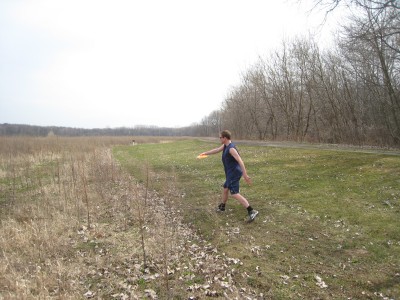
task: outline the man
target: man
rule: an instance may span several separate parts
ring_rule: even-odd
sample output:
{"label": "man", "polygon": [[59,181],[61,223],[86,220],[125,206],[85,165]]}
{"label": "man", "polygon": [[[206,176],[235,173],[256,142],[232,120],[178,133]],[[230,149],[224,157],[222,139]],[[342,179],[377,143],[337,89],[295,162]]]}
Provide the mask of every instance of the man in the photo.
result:
{"label": "man", "polygon": [[254,210],[249,204],[248,200],[239,193],[239,181],[242,176],[249,185],[251,184],[251,179],[248,175],[243,161],[240,156],[235,146],[231,140],[231,133],[227,130],[225,130],[220,133],[220,141],[222,145],[217,148],[201,153],[201,155],[210,155],[222,152],[222,160],[226,177],[226,180],[223,186],[222,201],[219,205],[217,211],[221,212],[225,211],[225,206],[230,192],[231,196],[240,202],[242,206],[246,208],[248,212],[248,222],[252,222],[258,214],[258,211]]}

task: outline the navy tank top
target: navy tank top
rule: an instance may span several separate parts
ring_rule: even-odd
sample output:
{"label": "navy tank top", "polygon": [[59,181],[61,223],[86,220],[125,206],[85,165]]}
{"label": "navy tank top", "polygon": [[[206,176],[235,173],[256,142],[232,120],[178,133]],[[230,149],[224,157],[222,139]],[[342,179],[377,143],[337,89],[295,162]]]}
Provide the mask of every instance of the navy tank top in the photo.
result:
{"label": "navy tank top", "polygon": [[239,164],[236,160],[229,152],[230,148],[234,148],[237,150],[235,145],[232,143],[228,144],[230,145],[224,145],[224,148],[222,154],[222,160],[224,167],[226,177],[236,176],[240,176],[242,175],[242,171]]}

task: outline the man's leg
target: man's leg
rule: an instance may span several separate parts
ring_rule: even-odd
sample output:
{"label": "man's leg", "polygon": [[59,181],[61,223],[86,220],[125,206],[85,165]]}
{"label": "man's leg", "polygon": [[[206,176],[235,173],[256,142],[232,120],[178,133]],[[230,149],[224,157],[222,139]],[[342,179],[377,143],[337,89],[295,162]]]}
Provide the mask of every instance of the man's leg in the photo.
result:
{"label": "man's leg", "polygon": [[229,193],[229,189],[227,188],[223,188],[222,197],[222,203],[225,204],[226,204],[226,203],[228,199]]}
{"label": "man's leg", "polygon": [[257,215],[258,213],[258,211],[254,210],[249,204],[246,198],[241,195],[238,192],[237,194],[233,194],[232,197],[233,197],[239,201],[242,205],[243,206],[247,209],[249,217],[248,220],[249,223],[253,221]]}
{"label": "man's leg", "polygon": [[222,194],[221,203],[218,205],[217,212],[224,212],[225,210],[225,205],[228,199],[229,193],[229,189],[224,187],[223,190]]}
{"label": "man's leg", "polygon": [[249,208],[249,204],[247,199],[240,194],[238,193],[236,194],[232,194],[232,197],[239,201],[243,207],[247,208],[248,206]]}

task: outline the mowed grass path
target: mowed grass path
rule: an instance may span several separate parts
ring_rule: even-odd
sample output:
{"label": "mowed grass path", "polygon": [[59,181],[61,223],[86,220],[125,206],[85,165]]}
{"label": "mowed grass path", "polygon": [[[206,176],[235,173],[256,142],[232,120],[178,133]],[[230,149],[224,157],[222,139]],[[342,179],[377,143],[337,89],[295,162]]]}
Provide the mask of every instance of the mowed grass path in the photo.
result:
{"label": "mowed grass path", "polygon": [[246,210],[232,198],[228,201],[226,214],[216,214],[215,209],[220,199],[221,187],[224,177],[220,154],[199,160],[195,158],[201,152],[217,147],[217,143],[194,140],[186,140],[167,143],[114,147],[114,155],[127,170],[139,180],[146,182],[149,169],[149,186],[163,193],[174,187],[177,191],[175,204],[188,222],[223,253],[240,260],[234,277],[238,285],[256,290],[266,298],[277,299],[365,299],[400,298],[400,156],[314,149],[285,148],[237,145],[254,185],[248,186],[241,180],[241,192],[260,213],[254,223],[246,224]]}

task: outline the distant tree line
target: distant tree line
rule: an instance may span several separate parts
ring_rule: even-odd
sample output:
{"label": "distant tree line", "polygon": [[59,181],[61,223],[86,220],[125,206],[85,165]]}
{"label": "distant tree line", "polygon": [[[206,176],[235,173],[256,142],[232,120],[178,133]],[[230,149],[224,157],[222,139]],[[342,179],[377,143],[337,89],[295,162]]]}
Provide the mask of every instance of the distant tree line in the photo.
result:
{"label": "distant tree line", "polygon": [[35,136],[39,137],[54,136],[75,136],[73,137],[82,136],[198,136],[201,131],[199,125],[195,125],[187,127],[177,128],[172,128],[152,126],[143,126],[112,128],[99,128],[89,129],[65,127],[47,126],[41,126],[17,124],[9,124],[5,123],[0,125],[0,136]]}
{"label": "distant tree line", "polygon": [[326,5],[328,11],[332,10],[340,3],[345,3],[352,7],[353,14],[348,24],[344,25],[335,47],[327,50],[321,50],[312,38],[298,38],[291,41],[284,41],[279,49],[258,61],[243,74],[241,82],[231,90],[225,100],[221,109],[202,119],[203,135],[217,132],[221,128],[230,128],[238,138],[273,139],[333,143],[368,144],[386,146],[400,146],[400,1],[332,0],[317,0],[317,5]]}

